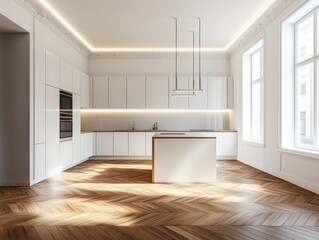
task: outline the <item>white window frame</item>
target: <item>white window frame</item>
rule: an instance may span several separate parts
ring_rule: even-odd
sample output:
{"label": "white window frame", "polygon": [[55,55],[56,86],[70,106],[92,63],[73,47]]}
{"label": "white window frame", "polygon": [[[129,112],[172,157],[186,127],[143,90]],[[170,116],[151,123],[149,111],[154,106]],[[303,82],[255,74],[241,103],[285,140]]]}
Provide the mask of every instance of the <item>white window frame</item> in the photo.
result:
{"label": "white window frame", "polygon": [[[243,141],[264,145],[264,61],[264,40],[265,39],[261,38],[252,45],[248,50],[244,52],[243,57],[243,87],[242,91],[243,97],[243,103],[242,101],[243,107]],[[253,97],[253,85],[260,83],[260,139],[253,138],[253,103],[252,105]],[[260,78],[253,80],[253,72],[252,68],[253,64],[253,55],[258,52],[260,52]],[[245,98],[246,93],[249,93],[249,100],[247,97]],[[249,121],[247,121],[247,116],[245,115],[249,115]]]}
{"label": "white window frame", "polygon": [[[319,8],[316,8],[299,19],[294,25],[294,72],[294,126],[294,148],[301,150],[309,150],[319,152],[318,139],[318,127],[317,123],[319,118],[318,113],[318,107],[316,103],[319,94],[317,86],[317,70],[319,58],[317,51],[317,29],[318,25],[317,20],[319,12]],[[312,134],[313,136],[313,145],[303,144],[300,141],[300,124],[298,119],[300,118],[298,110],[298,101],[299,97],[298,89],[299,91],[298,85],[297,72],[299,68],[306,65],[312,63],[313,65],[313,71],[312,88],[313,92],[312,101],[313,115],[311,118],[311,126],[313,130]],[[310,16],[313,15],[313,26],[314,30],[313,35],[313,44],[314,42],[313,51],[313,55],[303,60],[298,62],[298,55],[297,57],[298,50],[297,48],[298,44],[297,29],[299,24],[300,24]]]}

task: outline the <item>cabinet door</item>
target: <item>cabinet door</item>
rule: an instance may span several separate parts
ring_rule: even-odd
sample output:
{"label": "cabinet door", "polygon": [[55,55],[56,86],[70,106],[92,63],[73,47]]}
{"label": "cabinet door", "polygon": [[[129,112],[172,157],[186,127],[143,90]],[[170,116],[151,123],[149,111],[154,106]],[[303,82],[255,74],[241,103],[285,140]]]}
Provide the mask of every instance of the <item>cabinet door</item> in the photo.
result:
{"label": "cabinet door", "polygon": [[102,109],[108,108],[108,78],[106,77],[94,77],[93,80],[93,108]]}
{"label": "cabinet door", "polygon": [[91,157],[95,154],[93,148],[94,150],[94,133],[83,133],[85,134],[81,134],[81,160],[85,160]]}
{"label": "cabinet door", "polygon": [[86,74],[82,72],[81,73],[81,107],[84,108],[90,108],[91,106],[91,82],[90,77]]}
{"label": "cabinet door", "polygon": [[53,54],[47,51],[46,52],[46,75],[45,73],[46,79],[46,84],[54,87],[59,88],[60,81],[59,74],[60,76],[59,63],[59,58]]}
{"label": "cabinet door", "polygon": [[[204,78],[204,76],[201,80],[201,84],[203,91],[197,92],[195,92],[195,96],[191,97],[189,97],[189,108],[192,109],[207,109],[207,78]],[[195,80],[195,89],[199,89],[199,80],[197,77]],[[189,88],[193,88],[193,78],[189,78]]]}
{"label": "cabinet door", "polygon": [[114,132],[114,156],[128,156],[129,151],[128,140],[128,132]]}
{"label": "cabinet door", "polygon": [[[176,82],[175,77],[170,77],[169,80],[169,88],[170,92],[169,97],[169,108],[172,109],[188,109],[188,96],[178,96],[179,93],[172,90],[176,89]],[[179,77],[178,80],[177,85],[178,83],[178,89],[187,89],[189,88],[188,77]]]}
{"label": "cabinet door", "polygon": [[227,77],[209,77],[208,82],[208,108],[211,109],[227,109]]}
{"label": "cabinet door", "polygon": [[73,67],[73,93],[80,95],[81,95],[81,74],[80,70],[76,69],[78,68]]}
{"label": "cabinet door", "polygon": [[109,108],[112,109],[126,109],[126,77],[109,77]]}
{"label": "cabinet door", "polygon": [[217,140],[216,147],[216,155],[220,158],[227,158],[231,157],[232,158],[237,156],[237,133],[235,132],[217,132],[213,134],[215,135]]}
{"label": "cabinet door", "polygon": [[146,132],[146,154],[144,155],[148,156],[152,156],[152,138],[155,133],[153,132]]}
{"label": "cabinet door", "polygon": [[46,77],[46,68],[45,63],[46,65],[45,57],[46,59],[45,46],[45,26],[35,18],[35,40],[34,40],[37,44],[34,45],[34,59],[35,63],[34,66],[34,138],[35,144],[44,143],[45,141],[45,99]]}
{"label": "cabinet door", "polygon": [[73,161],[73,141],[71,140],[67,141],[64,141],[60,142],[60,160],[62,168],[63,169],[65,169],[71,166]]}
{"label": "cabinet door", "polygon": [[146,80],[146,108],[151,109],[168,109],[168,77],[148,77]]}
{"label": "cabinet door", "polygon": [[80,106],[80,96],[75,94],[73,94],[73,163],[77,163],[81,161],[81,125]]}
{"label": "cabinet door", "polygon": [[96,144],[97,156],[113,156],[113,132],[100,132],[96,133]]}
{"label": "cabinet door", "polygon": [[127,80],[127,108],[132,109],[144,109],[145,107],[145,77],[128,77]]}
{"label": "cabinet door", "polygon": [[145,141],[145,132],[140,132],[136,133],[130,132],[129,135],[129,156],[145,156],[145,148],[146,150]]}
{"label": "cabinet door", "polygon": [[62,58],[60,61],[60,89],[67,91],[71,93],[73,92],[73,70],[71,65],[64,60]]}
{"label": "cabinet door", "polygon": [[42,181],[46,176],[46,160],[45,147],[45,143],[41,144],[35,144],[34,161],[34,179],[35,183]]}
{"label": "cabinet door", "polygon": [[60,156],[59,150],[60,146],[59,127],[59,89],[50,86],[46,86],[46,176],[50,176],[59,172],[61,166],[60,163]]}

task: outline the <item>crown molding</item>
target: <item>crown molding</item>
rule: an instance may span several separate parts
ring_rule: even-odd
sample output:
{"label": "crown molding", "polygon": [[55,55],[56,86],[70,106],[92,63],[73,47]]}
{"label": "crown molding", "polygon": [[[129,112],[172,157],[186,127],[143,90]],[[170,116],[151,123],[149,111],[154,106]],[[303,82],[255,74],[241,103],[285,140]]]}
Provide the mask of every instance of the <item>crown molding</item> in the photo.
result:
{"label": "crown molding", "polygon": [[50,12],[39,2],[36,0],[14,0],[18,3],[23,7],[36,18],[57,34],[66,41],[73,47],[80,52],[83,56],[88,57],[90,53],[90,51],[69,29]]}
{"label": "crown molding", "polygon": [[280,14],[290,5],[299,0],[276,0],[260,18],[245,32],[236,40],[228,50],[231,56],[232,55],[233,55],[251,39],[262,31],[263,31],[266,26]]}

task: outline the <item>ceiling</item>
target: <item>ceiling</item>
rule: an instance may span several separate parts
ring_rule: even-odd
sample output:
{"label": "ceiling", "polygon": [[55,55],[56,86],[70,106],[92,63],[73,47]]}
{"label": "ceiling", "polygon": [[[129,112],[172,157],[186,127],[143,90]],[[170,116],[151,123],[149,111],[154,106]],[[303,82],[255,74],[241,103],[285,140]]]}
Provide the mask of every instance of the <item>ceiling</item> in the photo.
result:
{"label": "ceiling", "polygon": [[201,36],[202,48],[208,51],[226,51],[237,38],[269,7],[273,4],[275,0],[66,0],[39,0],[48,8],[74,32],[77,36],[91,51],[96,52],[111,51],[115,52],[144,51],[174,51],[175,47],[175,16],[178,20],[178,46],[186,51],[192,49],[193,43],[192,35],[190,31],[194,31],[195,37],[195,47],[198,46],[199,25],[197,17],[201,17]]}

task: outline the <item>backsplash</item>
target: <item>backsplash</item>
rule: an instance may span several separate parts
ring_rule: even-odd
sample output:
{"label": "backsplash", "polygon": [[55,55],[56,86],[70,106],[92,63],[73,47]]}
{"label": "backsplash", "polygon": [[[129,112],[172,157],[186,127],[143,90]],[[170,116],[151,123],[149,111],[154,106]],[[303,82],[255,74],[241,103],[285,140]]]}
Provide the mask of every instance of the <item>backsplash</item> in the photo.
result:
{"label": "backsplash", "polygon": [[153,123],[158,122],[158,129],[169,130],[205,129],[220,130],[229,130],[230,113],[228,112],[176,112],[156,112],[152,111],[148,112],[113,112],[93,111],[87,112],[82,110],[81,115],[81,126],[82,130],[93,130],[97,131],[102,130],[123,130],[132,129],[132,121],[135,121],[135,130],[139,130],[152,129]]}

